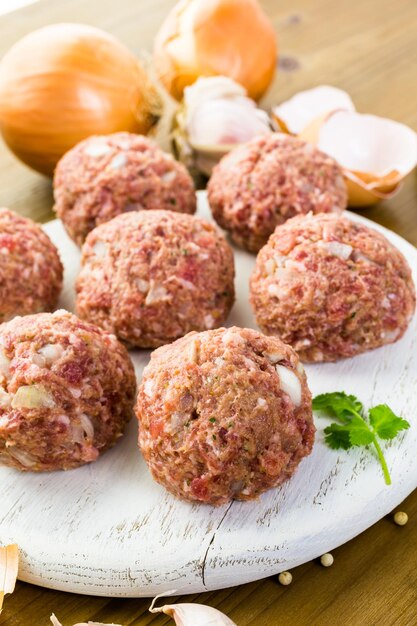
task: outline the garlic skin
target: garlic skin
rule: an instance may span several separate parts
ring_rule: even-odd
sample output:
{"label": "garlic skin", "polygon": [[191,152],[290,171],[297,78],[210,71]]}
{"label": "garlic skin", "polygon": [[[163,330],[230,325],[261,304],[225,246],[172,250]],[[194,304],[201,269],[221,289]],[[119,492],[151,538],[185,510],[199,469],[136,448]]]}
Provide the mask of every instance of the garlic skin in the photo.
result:
{"label": "garlic skin", "polygon": [[325,85],[321,85],[314,88],[296,93],[294,96],[278,105],[272,108],[272,115],[280,128],[284,132],[296,135],[300,133],[315,119],[319,116],[332,111],[339,110],[355,111],[355,106],[348,93],[336,87]]}
{"label": "garlic skin", "polygon": [[409,127],[393,120],[368,114],[361,114],[353,111],[337,110],[317,117],[299,134],[300,138],[313,144],[336,160],[343,169],[349,197],[349,206],[356,207],[368,206],[391,197],[400,189],[402,181],[417,165],[417,134]]}
{"label": "garlic skin", "polygon": [[173,135],[174,147],[181,161],[191,168],[209,175],[220,158],[235,146],[246,142],[258,135],[272,132],[271,120],[265,111],[258,108],[255,102],[247,97],[245,88],[228,78],[221,76],[217,77],[200,78],[191,86],[185,89],[183,102],[175,117]]}
{"label": "garlic skin", "polygon": [[0,613],[1,613],[5,594],[13,593],[18,574],[19,556],[17,544],[10,544],[6,546],[0,547]]}
{"label": "garlic skin", "polygon": [[177,626],[236,626],[235,622],[219,611],[212,607],[204,605],[191,603],[180,603],[172,605],[167,605],[157,608],[154,607],[156,601],[161,597],[173,594],[178,592],[172,590],[155,597],[149,609],[150,613],[164,613],[173,618]]}

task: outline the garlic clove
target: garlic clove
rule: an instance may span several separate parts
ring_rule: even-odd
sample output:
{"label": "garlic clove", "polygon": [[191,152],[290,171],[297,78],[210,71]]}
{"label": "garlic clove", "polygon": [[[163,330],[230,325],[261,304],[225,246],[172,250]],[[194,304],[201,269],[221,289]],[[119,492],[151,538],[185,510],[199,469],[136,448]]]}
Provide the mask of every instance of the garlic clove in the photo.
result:
{"label": "garlic clove", "polygon": [[244,87],[233,80],[225,76],[214,76],[210,77],[201,77],[192,85],[185,88],[184,92],[183,101],[187,108],[188,113],[191,117],[196,110],[205,102],[209,100],[216,100],[220,98],[226,98],[247,97],[247,93]]}
{"label": "garlic clove", "polygon": [[365,206],[393,196],[399,189],[404,178],[413,170],[417,163],[417,135],[412,129],[398,122],[377,116],[347,111],[335,111],[317,117],[298,137],[312,143],[335,159],[343,169],[348,189],[350,206]]}
{"label": "garlic clove", "polygon": [[180,160],[190,167],[209,175],[217,162],[228,152],[237,145],[245,143],[257,135],[272,132],[271,121],[266,112],[258,108],[253,100],[247,97],[245,89],[230,79],[221,76],[217,77],[200,78],[191,86],[185,89],[183,103],[176,116],[174,124],[173,137],[174,145]]}
{"label": "garlic clove", "polygon": [[4,596],[13,592],[15,587],[18,571],[18,546],[15,544],[11,544],[0,548],[0,612],[1,614],[4,598]]}
{"label": "garlic clove", "polygon": [[122,626],[117,624],[111,623],[112,624],[107,623],[97,622],[92,622],[90,621],[86,623],[78,623],[73,626]]}
{"label": "garlic clove", "polygon": [[212,148],[221,146],[224,151],[230,151],[236,144],[245,143],[257,135],[271,132],[270,122],[267,113],[257,108],[254,102],[247,98],[221,98],[202,103],[200,107],[189,120],[187,127],[190,144],[194,149]]}
{"label": "garlic clove", "polygon": [[326,85],[322,85],[317,87],[297,93],[293,97],[277,106],[273,107],[272,112],[272,116],[282,131],[291,134],[299,134],[317,117],[335,110],[340,110],[355,111],[355,107],[348,93],[336,87]]}
{"label": "garlic clove", "polygon": [[[92,622],[90,621],[86,623],[78,623],[73,626],[119,626],[121,625],[113,624],[107,624],[96,622]],[[59,621],[55,615],[56,614],[52,614],[50,618],[51,622],[53,626],[62,626],[61,622]]]}
{"label": "garlic clove", "polygon": [[155,602],[161,597],[177,593],[174,589],[155,597],[149,609],[150,613],[164,613],[173,618],[177,626],[237,626],[232,620],[218,610],[212,607],[204,605],[191,603],[180,603],[172,605],[165,605],[155,609]]}

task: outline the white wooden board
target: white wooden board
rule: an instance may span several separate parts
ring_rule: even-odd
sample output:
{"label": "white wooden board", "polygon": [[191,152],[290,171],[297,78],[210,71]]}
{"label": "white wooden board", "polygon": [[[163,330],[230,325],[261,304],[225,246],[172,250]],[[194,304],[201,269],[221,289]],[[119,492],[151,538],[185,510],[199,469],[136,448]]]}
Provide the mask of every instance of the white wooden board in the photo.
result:
{"label": "white wooden board", "polygon": [[[72,471],[43,474],[21,474],[8,468],[0,468],[0,543],[17,542],[21,549],[20,579],[51,588],[81,593],[111,596],[149,596],[171,589],[186,593],[226,587],[261,578],[294,567],[338,546],[363,531],[389,512],[417,487],[417,323],[415,317],[404,338],[396,344],[335,364],[314,365],[306,367],[312,394],[335,390],[354,393],[368,406],[384,401],[411,422],[412,428],[384,447],[393,480],[393,486],[385,486],[379,464],[371,452],[359,449],[339,453],[324,446],[322,431],[329,421],[316,418],[318,432],[313,454],[302,462],[295,476],[282,487],[266,493],[256,502],[243,503],[235,502],[220,508],[188,504],[177,500],[152,480],[136,446],[136,424],[132,422],[120,443],[95,463]],[[73,309],[74,295],[72,286],[79,267],[79,251],[66,235],[60,223],[55,220],[44,227],[60,250],[65,267],[65,286],[61,302],[63,308]],[[228,323],[256,328],[248,303],[248,279],[254,263],[254,256],[236,250],[238,298]],[[417,250],[393,233],[370,223],[388,237],[406,256],[417,279]],[[139,378],[149,356],[148,351],[131,352]],[[205,194],[199,193],[199,215],[209,217]],[[351,215],[352,219],[368,223],[365,219]]]}

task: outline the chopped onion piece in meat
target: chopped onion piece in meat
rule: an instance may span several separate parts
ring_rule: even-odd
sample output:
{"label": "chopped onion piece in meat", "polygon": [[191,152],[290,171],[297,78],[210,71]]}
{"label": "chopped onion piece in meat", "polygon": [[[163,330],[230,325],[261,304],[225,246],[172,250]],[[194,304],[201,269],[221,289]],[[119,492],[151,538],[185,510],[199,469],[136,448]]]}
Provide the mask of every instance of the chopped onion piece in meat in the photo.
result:
{"label": "chopped onion piece in meat", "polygon": [[9,394],[1,387],[0,388],[0,408],[6,408],[11,406],[11,398]]}
{"label": "chopped onion piece in meat", "polygon": [[49,391],[41,384],[35,384],[31,385],[25,385],[18,388],[12,400],[11,407],[20,409],[23,408],[27,409],[46,408],[51,408],[55,406],[55,402]]}
{"label": "chopped onion piece in meat", "polygon": [[145,302],[146,305],[154,304],[158,302],[165,301],[171,299],[171,296],[167,290],[163,285],[159,285],[152,280],[150,282],[150,286]]}
{"label": "chopped onion piece in meat", "polygon": [[293,371],[286,367],[278,364],[275,367],[275,368],[280,378],[281,386],[282,390],[289,396],[292,402],[296,406],[300,406],[302,399],[302,391],[300,382],[297,376]]}
{"label": "chopped onion piece in meat", "polygon": [[352,246],[336,241],[332,241],[330,242],[319,242],[319,247],[329,254],[338,257],[343,260],[347,260],[351,255],[353,250]]}
{"label": "chopped onion piece in meat", "polygon": [[0,374],[7,378],[10,376],[10,359],[5,355],[4,350],[0,348]]}
{"label": "chopped onion piece in meat", "polygon": [[97,257],[102,258],[106,255],[107,251],[107,247],[105,243],[102,241],[98,240],[94,245],[92,249],[92,250]]}
{"label": "chopped onion piece in meat", "polygon": [[64,348],[59,344],[54,344],[48,343],[43,346],[38,350],[38,354],[46,360],[47,364],[51,364],[61,358],[64,352]]}
{"label": "chopped onion piece in meat", "polygon": [[271,364],[273,364],[277,363],[285,358],[284,354],[280,352],[275,352],[271,353],[265,353],[264,356],[269,360]]}
{"label": "chopped onion piece in meat", "polygon": [[87,415],[82,413],[79,417],[80,421],[81,424],[86,436],[88,440],[93,440],[94,436],[94,428],[93,424],[91,420]]}
{"label": "chopped onion piece in meat", "polygon": [[34,467],[36,464],[36,460],[33,456],[26,452],[18,449],[13,446],[9,446],[7,450],[10,456],[14,458],[25,467],[30,468]]}

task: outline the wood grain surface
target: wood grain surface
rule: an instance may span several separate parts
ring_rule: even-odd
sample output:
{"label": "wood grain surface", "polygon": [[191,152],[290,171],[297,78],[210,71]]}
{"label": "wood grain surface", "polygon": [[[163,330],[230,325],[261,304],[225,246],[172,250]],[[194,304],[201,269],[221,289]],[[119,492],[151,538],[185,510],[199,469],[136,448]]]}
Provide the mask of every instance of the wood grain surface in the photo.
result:
{"label": "wood grain surface", "polygon": [[[391,117],[417,128],[417,3],[413,0],[364,0],[360,3],[348,0],[263,0],[262,4],[272,19],[279,37],[280,51],[279,73],[263,104],[267,107],[304,88],[323,83],[333,84],[348,90],[359,110]],[[410,515],[410,523],[402,528],[396,527],[389,516],[355,539],[334,552],[335,564],[326,570],[314,561],[293,570],[294,582],[290,587],[282,588],[274,578],[236,588],[186,597],[188,601],[199,601],[219,607],[240,626],[264,626],[284,624],[288,626],[349,625],[411,626],[417,624],[417,571],[416,567],[417,497],[416,492],[400,507]],[[78,21],[97,25],[120,37],[134,52],[151,51],[153,36],[167,11],[175,2],[170,0],[40,0],[40,2],[0,18],[0,55],[24,34],[44,24],[60,21]],[[129,625],[162,624],[171,622],[168,617],[147,614],[148,600],[110,600],[49,591],[19,582],[15,594],[6,600],[5,609],[0,618],[0,624],[8,626],[46,626],[51,612],[56,612],[65,626],[88,619]],[[52,199],[50,183],[15,160],[4,147],[0,147],[0,200],[2,204],[40,221],[50,220]],[[417,245],[417,180],[414,172],[407,180],[400,195],[362,213],[396,232]]]}

